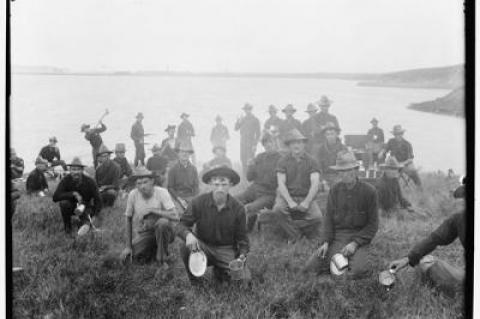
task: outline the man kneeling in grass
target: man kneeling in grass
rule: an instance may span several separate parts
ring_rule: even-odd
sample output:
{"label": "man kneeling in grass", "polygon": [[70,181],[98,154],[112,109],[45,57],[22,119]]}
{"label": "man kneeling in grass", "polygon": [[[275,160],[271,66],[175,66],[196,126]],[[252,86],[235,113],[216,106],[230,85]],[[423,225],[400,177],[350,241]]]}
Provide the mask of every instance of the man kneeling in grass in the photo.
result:
{"label": "man kneeling in grass", "polygon": [[[138,167],[132,176],[135,180],[136,188],[129,193],[125,212],[126,218],[126,233],[127,237],[126,246],[120,257],[124,260],[130,257],[130,261],[134,259],[145,261],[149,261],[155,258],[160,266],[159,271],[163,277],[169,268],[167,263],[168,255],[168,245],[174,241],[174,223],[178,221],[178,215],[176,211],[175,206],[167,190],[154,184],[155,175],[143,167]],[[135,232],[135,236],[132,241],[132,227]]]}
{"label": "man kneeling in grass", "polygon": [[369,245],[378,230],[378,220],[377,193],[374,187],[369,184],[358,179],[357,174],[359,166],[352,152],[343,152],[337,157],[336,165],[330,167],[338,172],[340,181],[332,187],[329,193],[327,204],[327,210],[323,224],[322,236],[318,250],[312,255],[306,265],[304,272],[314,270],[319,274],[328,273],[331,259],[338,252],[348,259],[348,269],[346,273],[349,278],[355,279],[363,277],[369,274],[371,267],[369,262],[370,256]]}
{"label": "man kneeling in grass", "polygon": [[[249,240],[246,233],[246,218],[244,206],[228,193],[230,188],[240,182],[240,176],[232,169],[224,166],[220,166],[210,170],[203,175],[202,181],[210,186],[213,191],[200,195],[193,199],[182,216],[177,231],[178,236],[184,241],[179,249],[189,278],[192,284],[198,283],[198,279],[190,272],[188,265],[189,256],[191,252],[199,250],[203,251],[207,257],[208,265],[214,266],[213,273],[215,278],[219,281],[225,281],[230,280],[229,263],[237,258],[244,262],[249,249]],[[246,267],[240,279],[250,280],[250,273]]]}

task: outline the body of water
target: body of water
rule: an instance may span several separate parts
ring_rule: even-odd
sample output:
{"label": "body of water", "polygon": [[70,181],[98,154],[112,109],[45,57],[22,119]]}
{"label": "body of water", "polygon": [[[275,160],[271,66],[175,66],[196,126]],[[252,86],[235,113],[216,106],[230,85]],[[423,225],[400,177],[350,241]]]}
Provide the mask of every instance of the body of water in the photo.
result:
{"label": "body of water", "polygon": [[304,111],[308,102],[317,101],[323,93],[334,101],[330,109],[339,119],[343,134],[366,134],[372,116],[380,120],[379,126],[385,130],[386,139],[391,137],[390,131],[394,124],[400,124],[406,129],[405,138],[413,144],[416,165],[425,171],[452,169],[462,175],[465,171],[465,120],[458,118],[409,110],[405,107],[411,103],[434,99],[446,94],[447,90],[392,88],[372,87],[358,87],[354,81],[323,79],[239,78],[187,77],[95,76],[14,75],[12,79],[11,118],[11,130],[12,145],[25,161],[27,171],[33,169],[35,158],[41,147],[47,144],[49,136],[57,136],[62,157],[69,162],[73,156],[80,156],[85,163],[91,164],[91,146],[80,131],[81,123],[95,123],[107,107],[111,113],[103,120],[109,129],[102,135],[105,143],[110,149],[118,142],[127,143],[127,158],[133,161],[134,153],[133,143],[130,137],[130,130],[137,112],[143,112],[145,132],[156,134],[145,139],[151,144],[146,147],[148,157],[153,143],[160,143],[165,136],[164,130],[168,124],[179,124],[181,112],[187,112],[196,130],[196,136],[193,141],[199,163],[212,158],[209,136],[216,115],[220,113],[230,131],[231,138],[227,145],[228,155],[234,162],[239,160],[239,134],[233,130],[235,119],[243,113],[241,109],[246,101],[254,105],[254,113],[263,123],[268,116],[267,105],[274,104],[280,108],[291,102],[297,109],[297,118],[304,120],[307,115]]}

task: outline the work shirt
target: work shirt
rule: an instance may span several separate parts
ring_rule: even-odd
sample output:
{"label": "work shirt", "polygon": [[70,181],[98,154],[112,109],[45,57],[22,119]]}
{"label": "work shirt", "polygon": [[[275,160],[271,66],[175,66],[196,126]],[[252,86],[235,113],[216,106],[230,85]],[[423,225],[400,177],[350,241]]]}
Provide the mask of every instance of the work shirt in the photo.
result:
{"label": "work shirt", "polygon": [[190,121],[184,119],[178,127],[177,133],[177,137],[180,141],[185,142],[189,142],[191,141],[191,137],[195,136],[195,134],[193,126]]}
{"label": "work shirt", "polygon": [[385,140],[384,139],[384,133],[382,129],[378,127],[372,127],[372,128],[368,130],[367,134],[369,138],[370,141],[377,144],[383,144]]}
{"label": "work shirt", "polygon": [[143,143],[144,139],[144,129],[142,123],[136,121],[132,126],[130,135],[135,144],[139,144]]}
{"label": "work shirt", "polygon": [[42,191],[46,189],[48,189],[48,184],[45,177],[44,173],[37,169],[34,169],[28,176],[26,182],[26,188],[27,192],[31,193],[32,192]]}
{"label": "work shirt", "polygon": [[264,152],[257,155],[254,160],[252,164],[248,166],[246,176],[247,180],[259,186],[259,189],[263,192],[267,194],[275,194],[277,187],[277,179],[276,172],[277,164],[280,158],[281,158],[281,154],[277,151],[271,152]]}
{"label": "work shirt", "polygon": [[119,165],[121,170],[120,177],[120,178],[125,177],[123,176],[130,177],[132,174],[132,169],[126,158],[124,157],[122,158],[116,157],[112,160],[114,161]]}
{"label": "work shirt", "polygon": [[198,174],[197,170],[195,166],[188,161],[185,167],[180,161],[176,161],[178,162],[168,171],[168,190],[173,194],[182,198],[196,196],[199,191],[199,181]]}
{"label": "work shirt", "polygon": [[221,124],[217,125],[215,125],[212,129],[210,137],[210,140],[213,146],[221,146],[226,147],[226,141],[230,138],[228,129],[225,125]]}
{"label": "work shirt", "polygon": [[333,114],[322,112],[318,112],[315,116],[315,118],[320,128],[323,128],[326,124],[330,122],[334,124],[337,128],[340,128],[337,118]]}
{"label": "work shirt", "polygon": [[45,145],[41,150],[39,154],[39,156],[46,160],[50,163],[56,159],[57,160],[61,160],[59,149],[59,148],[55,146]]}
{"label": "work shirt", "polygon": [[335,144],[329,144],[325,141],[320,148],[317,155],[316,154],[320,166],[320,170],[322,174],[333,174],[336,172],[329,167],[336,164],[337,156],[339,152],[347,150],[346,146],[342,144],[341,140],[338,137]]}
{"label": "work shirt", "polygon": [[121,168],[116,162],[111,160],[106,160],[103,164],[99,164],[96,169],[95,176],[98,187],[109,185],[113,186],[114,188],[118,188],[119,184],[119,180],[121,175]]}
{"label": "work shirt", "polygon": [[360,246],[369,244],[375,235],[378,229],[378,216],[377,193],[374,187],[367,183],[357,179],[355,186],[349,190],[344,182],[340,182],[334,185],[330,190],[328,197],[326,214],[324,219],[322,237],[321,243],[327,242],[330,243],[335,239],[336,232],[346,232],[351,233],[350,241],[354,241]]}
{"label": "work shirt", "polygon": [[270,130],[271,127],[274,126],[278,128],[279,129],[282,123],[282,119],[279,117],[275,115],[268,118],[264,124],[264,129],[266,130]]}
{"label": "work shirt", "polygon": [[288,154],[284,155],[278,160],[276,170],[277,173],[281,173],[286,175],[286,186],[291,197],[306,197],[311,187],[311,173],[319,172],[318,163],[315,159],[305,152],[301,154],[298,161],[290,151]]}
{"label": "work shirt", "polygon": [[131,191],[128,196],[126,207],[125,215],[128,217],[132,217],[132,228],[138,236],[138,232],[143,230],[143,221],[144,217],[150,213],[150,209],[154,208],[159,209],[166,211],[176,208],[171,197],[167,190],[165,188],[154,186],[153,193],[151,197],[146,199],[137,189]]}
{"label": "work shirt", "polygon": [[434,231],[426,238],[412,248],[408,255],[409,263],[412,267],[417,265],[422,258],[434,250],[439,245],[443,246],[451,244],[457,238],[459,238],[462,245],[465,249],[466,239],[466,227],[465,212],[460,212],[451,216],[447,219]]}
{"label": "work shirt", "polygon": [[93,208],[94,212],[99,212],[102,206],[98,188],[94,180],[88,176],[83,174],[79,182],[75,182],[72,175],[68,174],[61,180],[56,189],[53,195],[53,201],[58,202],[63,200],[67,200],[75,203],[76,199],[73,194],[73,192],[77,192],[81,195],[83,203],[88,206]]}
{"label": "work shirt", "polygon": [[287,117],[286,119],[282,121],[282,123],[280,127],[280,136],[283,138],[285,138],[286,134],[290,131],[294,129],[296,129],[302,132],[302,126],[301,122],[293,117]]}
{"label": "work shirt", "polygon": [[406,208],[412,206],[403,196],[401,188],[399,182],[398,178],[387,178],[384,174],[375,184],[378,194],[379,205],[383,210],[387,211],[398,206],[401,208]]}
{"label": "work shirt", "polygon": [[16,158],[10,159],[11,167],[11,178],[13,179],[20,178],[23,176],[24,168],[24,163],[23,159],[19,157],[14,157]]}
{"label": "work shirt", "polygon": [[391,138],[387,143],[385,147],[385,152],[389,152],[390,150],[390,155],[395,157],[399,162],[403,162],[407,160],[412,159],[414,158],[413,151],[413,149],[411,145],[407,140],[403,139],[399,141],[395,138]]}
{"label": "work shirt", "polygon": [[236,122],[235,126],[235,130],[240,132],[241,139],[241,143],[244,143],[256,145],[257,144],[261,134],[260,129],[260,121],[252,114],[248,114]]}
{"label": "work shirt", "polygon": [[171,140],[167,138],[163,140],[161,144],[161,148],[163,149],[162,154],[162,156],[166,157],[169,162],[178,160],[178,154],[179,153],[175,152],[175,147],[177,142],[175,138]]}
{"label": "work shirt", "polygon": [[104,132],[108,128],[102,122],[100,128],[89,129],[85,134],[85,139],[87,139],[90,143],[92,147],[92,148],[97,149],[103,144],[103,141],[101,136],[100,133]]}
{"label": "work shirt", "polygon": [[167,158],[163,156],[154,155],[147,160],[146,168],[151,171],[156,173],[161,175],[165,174],[167,167],[168,163],[168,159]]}
{"label": "work shirt", "polygon": [[193,199],[180,219],[180,223],[177,227],[177,233],[184,241],[189,232],[191,232],[195,224],[195,236],[201,241],[208,245],[217,246],[233,246],[238,254],[247,254],[249,250],[249,241],[246,231],[246,218],[244,206],[229,194],[225,205],[219,212],[213,197],[213,193],[209,192],[201,195]]}

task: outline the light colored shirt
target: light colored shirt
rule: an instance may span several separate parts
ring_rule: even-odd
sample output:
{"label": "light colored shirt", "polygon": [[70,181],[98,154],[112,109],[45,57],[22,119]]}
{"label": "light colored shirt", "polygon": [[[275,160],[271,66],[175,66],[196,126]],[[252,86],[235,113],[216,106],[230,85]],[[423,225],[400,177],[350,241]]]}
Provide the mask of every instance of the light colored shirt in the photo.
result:
{"label": "light colored shirt", "polygon": [[175,206],[170,195],[166,189],[154,185],[154,190],[152,195],[149,199],[144,198],[140,192],[136,189],[132,190],[129,194],[126,207],[125,216],[132,217],[133,229],[137,232],[141,230],[143,226],[143,220],[145,216],[149,214],[152,208],[159,209],[167,211],[175,208]]}

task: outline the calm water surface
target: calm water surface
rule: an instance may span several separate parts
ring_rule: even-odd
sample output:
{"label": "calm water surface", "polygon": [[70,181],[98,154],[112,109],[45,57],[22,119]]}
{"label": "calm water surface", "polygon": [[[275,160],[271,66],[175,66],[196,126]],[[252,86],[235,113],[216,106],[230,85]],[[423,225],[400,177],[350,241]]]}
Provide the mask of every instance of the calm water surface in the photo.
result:
{"label": "calm water surface", "polygon": [[220,113],[230,130],[231,139],[228,144],[229,157],[234,161],[239,160],[239,135],[233,131],[234,120],[242,113],[241,108],[246,101],[254,105],[254,113],[263,122],[267,117],[267,105],[272,104],[283,107],[290,102],[298,108],[297,117],[302,120],[306,118],[304,110],[309,102],[318,100],[323,93],[335,101],[330,111],[338,117],[343,134],[365,134],[370,126],[369,122],[372,117],[378,118],[387,138],[392,137],[389,132],[394,124],[400,124],[407,129],[405,136],[413,145],[416,165],[425,171],[454,169],[457,173],[465,173],[465,123],[463,119],[414,111],[405,107],[411,103],[434,99],[446,94],[446,90],[358,87],[354,81],[322,79],[229,78],[189,77],[84,76],[14,75],[12,79],[11,120],[12,142],[19,155],[25,159],[27,170],[32,170],[35,157],[51,135],[57,136],[62,156],[67,162],[76,154],[89,164],[91,163],[90,146],[80,132],[80,124],[85,123],[95,123],[107,107],[111,111],[104,121],[108,129],[103,135],[105,144],[112,149],[117,142],[127,142],[127,157],[132,161],[134,154],[133,143],[129,136],[135,115],[139,111],[145,114],[144,125],[145,131],[154,134],[145,141],[151,143],[147,148],[147,156],[151,146],[164,138],[164,129],[169,124],[178,124],[180,112],[189,112],[197,134],[193,142],[199,163],[212,157],[209,136],[216,115]]}

